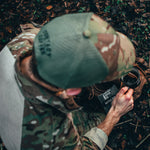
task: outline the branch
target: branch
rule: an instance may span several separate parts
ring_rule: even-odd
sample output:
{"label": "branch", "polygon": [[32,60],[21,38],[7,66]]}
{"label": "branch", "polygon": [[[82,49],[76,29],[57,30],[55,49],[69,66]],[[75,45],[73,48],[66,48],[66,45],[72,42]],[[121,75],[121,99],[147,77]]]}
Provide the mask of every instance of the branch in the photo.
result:
{"label": "branch", "polygon": [[147,137],[150,137],[150,132],[137,146],[136,144],[136,149],[149,138]]}

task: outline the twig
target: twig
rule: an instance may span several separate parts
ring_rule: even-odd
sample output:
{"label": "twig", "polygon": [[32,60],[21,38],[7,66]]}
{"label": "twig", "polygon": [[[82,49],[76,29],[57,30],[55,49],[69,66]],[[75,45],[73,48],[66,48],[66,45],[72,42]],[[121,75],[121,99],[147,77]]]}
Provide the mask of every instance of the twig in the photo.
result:
{"label": "twig", "polygon": [[138,120],[135,128],[135,134],[137,131],[137,129],[139,122]]}
{"label": "twig", "polygon": [[[150,128],[150,126],[146,126],[138,125],[137,127]],[[128,124],[135,126],[136,126],[136,124],[130,123]]]}
{"label": "twig", "polygon": [[18,8],[22,5],[23,1],[24,0],[21,0],[21,1],[17,7]]}
{"label": "twig", "polygon": [[66,1],[64,1],[65,8],[69,7],[68,6]]}
{"label": "twig", "polygon": [[136,150],[144,141],[145,143],[145,139],[146,141],[149,136],[150,138],[150,132],[137,146],[136,144]]}
{"label": "twig", "polygon": [[98,11],[100,12],[100,9],[99,2],[96,2],[96,6]]}
{"label": "twig", "polygon": [[112,148],[107,145],[105,147],[106,150],[114,150]]}
{"label": "twig", "polygon": [[150,67],[150,50],[149,52],[149,69]]}
{"label": "twig", "polygon": [[80,3],[79,1],[77,4],[77,7],[79,7]]}
{"label": "twig", "polygon": [[133,120],[134,119],[131,119],[127,120],[123,122],[116,124],[115,127],[129,122]]}

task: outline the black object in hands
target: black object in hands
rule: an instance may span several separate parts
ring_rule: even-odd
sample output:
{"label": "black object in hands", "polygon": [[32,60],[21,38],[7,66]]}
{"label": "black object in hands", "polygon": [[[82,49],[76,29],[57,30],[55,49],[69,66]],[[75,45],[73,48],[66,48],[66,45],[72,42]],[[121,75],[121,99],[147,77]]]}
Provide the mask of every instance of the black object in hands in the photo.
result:
{"label": "black object in hands", "polygon": [[[75,101],[78,105],[84,107],[82,108],[88,112],[101,112],[103,108],[106,114],[109,110],[111,106],[111,104],[114,98],[119,91],[119,90],[115,84],[114,85],[110,84],[113,86],[107,90],[103,93],[97,96],[93,96],[93,98],[89,100],[88,101],[89,94],[89,90],[88,92],[87,88],[83,88],[81,93],[79,93],[81,94],[75,97],[77,98],[74,98]],[[120,79],[123,84],[123,86],[128,86],[129,88],[133,88],[133,89],[137,87],[140,83],[140,75],[139,71],[135,68],[133,68],[128,74]]]}
{"label": "black object in hands", "polygon": [[127,75],[122,77],[121,80],[124,84],[124,85],[129,87],[130,88],[134,89],[135,88],[141,83],[140,78],[140,74],[138,70],[139,69],[133,68]]}
{"label": "black object in hands", "polygon": [[109,110],[111,106],[111,104],[114,98],[118,92],[119,90],[114,84],[112,87],[107,90],[102,94],[98,96],[98,98],[100,102],[104,109],[104,110],[106,114]]}
{"label": "black object in hands", "polygon": [[[111,104],[114,98],[118,92],[119,90],[114,84],[112,87],[107,90],[102,94],[98,96],[98,99],[103,107],[105,112],[107,113],[109,110],[111,106]],[[140,78],[140,74],[138,70],[139,69],[133,68],[127,75],[121,78],[122,83],[123,81],[124,86],[126,86],[133,89],[135,88],[141,83]]]}

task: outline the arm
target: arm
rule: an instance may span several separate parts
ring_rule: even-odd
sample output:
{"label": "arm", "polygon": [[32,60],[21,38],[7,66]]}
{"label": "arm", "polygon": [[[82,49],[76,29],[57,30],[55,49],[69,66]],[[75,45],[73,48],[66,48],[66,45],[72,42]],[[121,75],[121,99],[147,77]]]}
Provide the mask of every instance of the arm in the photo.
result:
{"label": "arm", "polygon": [[102,149],[104,148],[106,143],[107,143],[108,137],[112,130],[114,126],[119,120],[121,117],[122,116],[132,109],[133,109],[134,104],[133,103],[133,99],[132,95],[133,93],[133,89],[129,89],[128,91],[128,87],[123,87],[118,93],[114,99],[112,103],[112,105],[105,119],[102,123],[97,126],[97,130],[96,127],[94,132],[92,128],[85,136],[87,137],[93,141]]}
{"label": "arm", "polygon": [[111,107],[107,115],[105,120],[99,125],[98,124],[98,128],[102,129],[107,135],[109,135],[113,128],[115,124],[119,121],[122,116],[128,112],[133,109],[134,104],[132,95],[133,93],[133,89],[129,89],[128,91],[128,87],[125,87],[121,89],[114,99]]}

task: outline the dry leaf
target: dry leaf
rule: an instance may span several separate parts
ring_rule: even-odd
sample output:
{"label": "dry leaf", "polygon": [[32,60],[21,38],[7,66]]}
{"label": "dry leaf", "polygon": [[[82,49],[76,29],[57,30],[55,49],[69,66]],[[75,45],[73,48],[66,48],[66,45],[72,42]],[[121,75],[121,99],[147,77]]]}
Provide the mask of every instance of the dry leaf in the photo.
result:
{"label": "dry leaf", "polygon": [[53,7],[54,6],[50,5],[45,8],[48,10],[49,10],[53,8]]}

